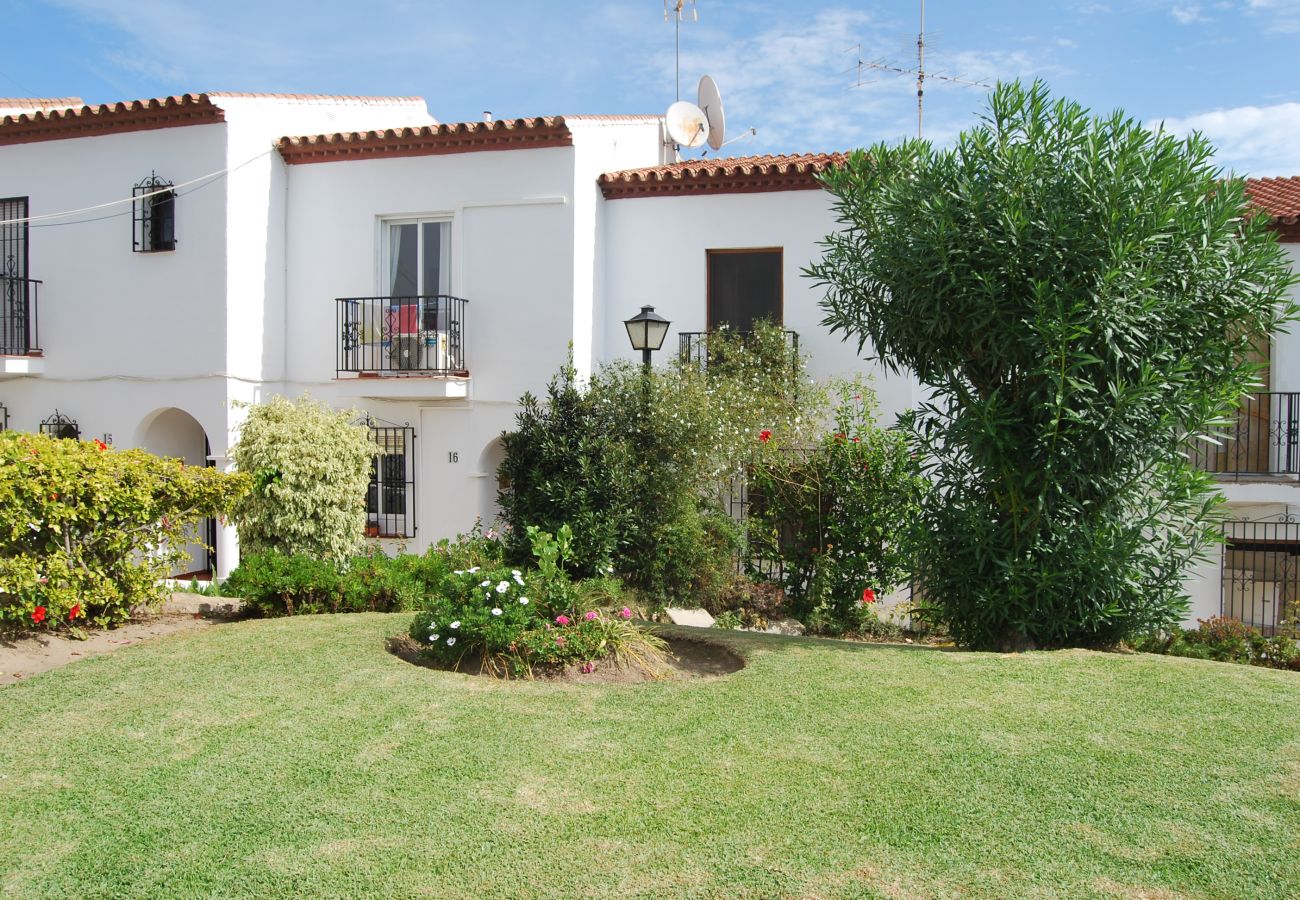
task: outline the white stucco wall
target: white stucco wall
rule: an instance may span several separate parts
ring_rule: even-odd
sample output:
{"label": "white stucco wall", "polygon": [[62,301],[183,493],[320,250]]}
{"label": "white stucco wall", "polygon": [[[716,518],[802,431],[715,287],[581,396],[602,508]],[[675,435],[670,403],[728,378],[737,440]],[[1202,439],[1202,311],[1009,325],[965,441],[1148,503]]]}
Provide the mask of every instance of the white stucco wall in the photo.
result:
{"label": "white stucco wall", "polygon": [[607,355],[613,358],[634,358],[622,322],[648,303],[673,323],[657,360],[678,350],[678,332],[698,332],[707,330],[707,251],[712,249],[783,248],[784,327],[798,332],[800,350],[810,356],[809,373],[818,378],[864,372],[874,375],[884,423],[892,423],[895,414],[913,405],[915,389],[911,379],[885,377],[877,364],[863,361],[853,344],[846,343],[819,324],[823,313],[818,304],[824,294],[801,271],[821,255],[818,243],[836,227],[828,196],[818,189],[762,193],[632,198],[605,201],[605,293],[607,313],[604,330]]}

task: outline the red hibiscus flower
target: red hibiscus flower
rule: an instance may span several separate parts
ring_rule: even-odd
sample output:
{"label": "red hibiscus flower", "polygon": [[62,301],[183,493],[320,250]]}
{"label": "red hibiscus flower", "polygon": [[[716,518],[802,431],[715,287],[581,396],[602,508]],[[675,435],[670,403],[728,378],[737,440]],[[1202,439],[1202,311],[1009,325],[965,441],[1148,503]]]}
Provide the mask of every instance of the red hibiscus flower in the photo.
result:
{"label": "red hibiscus flower", "polygon": [[870,587],[863,590],[861,603],[866,604],[873,603],[877,600],[875,592]]}
{"label": "red hibiscus flower", "polygon": [[82,610],[80,604],[74,604],[69,611],[69,618],[70,620],[78,618],[81,614]]}
{"label": "red hibiscus flower", "polygon": [[94,443],[97,448],[101,451],[105,451],[107,448],[107,444],[102,441],[98,439],[94,439]]}
{"label": "red hibiscus flower", "polygon": [[44,621],[46,617],[47,610],[45,606],[36,606],[32,613],[33,622],[38,624]]}
{"label": "red hibiscus flower", "polygon": [[765,429],[760,432],[759,436],[759,440],[764,443],[768,442],[772,438],[772,434],[771,430]]}

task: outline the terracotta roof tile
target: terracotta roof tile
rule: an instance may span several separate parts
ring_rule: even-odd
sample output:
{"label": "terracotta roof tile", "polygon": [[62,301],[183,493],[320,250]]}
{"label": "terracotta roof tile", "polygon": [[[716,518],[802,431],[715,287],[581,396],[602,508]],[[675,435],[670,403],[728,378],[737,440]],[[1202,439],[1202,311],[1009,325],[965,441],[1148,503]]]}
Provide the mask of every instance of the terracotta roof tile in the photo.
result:
{"label": "terracotta roof tile", "polygon": [[482,151],[572,146],[572,136],[563,117],[533,117],[495,120],[490,122],[446,123],[440,125],[284,138],[277,143],[280,153],[287,164],[319,163],[355,159],[433,155]]}
{"label": "terracotta roof tile", "polygon": [[1246,193],[1253,205],[1270,217],[1272,227],[1277,233],[1280,240],[1286,242],[1300,242],[1300,177],[1246,179]]}
{"label": "terracotta roof tile", "polygon": [[846,157],[841,153],[775,155],[723,158],[704,158],[645,168],[604,173],[598,180],[605,197],[611,199],[679,194],[744,193],[821,188],[815,176],[828,168],[842,163]]}
{"label": "terracotta roof tile", "polygon": [[79,97],[46,98],[12,97],[0,97],[0,108],[13,109],[30,109],[34,110],[53,109],[65,109],[84,106],[84,101]]}
{"label": "terracotta roof tile", "polygon": [[206,94],[185,94],[170,97],[66,109],[54,109],[16,115],[7,115],[0,119],[0,146],[108,133],[127,132],[224,121],[222,110],[213,104]]}

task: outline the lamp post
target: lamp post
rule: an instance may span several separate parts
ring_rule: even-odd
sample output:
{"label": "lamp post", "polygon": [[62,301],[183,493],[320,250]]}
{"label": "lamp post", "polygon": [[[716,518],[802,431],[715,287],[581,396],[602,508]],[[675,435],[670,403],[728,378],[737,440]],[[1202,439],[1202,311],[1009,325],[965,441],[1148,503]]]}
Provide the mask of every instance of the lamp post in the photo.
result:
{"label": "lamp post", "polygon": [[661,348],[670,324],[667,320],[655,313],[653,306],[645,305],[638,314],[624,322],[633,349],[642,351],[644,368],[648,371],[651,365],[651,353]]}

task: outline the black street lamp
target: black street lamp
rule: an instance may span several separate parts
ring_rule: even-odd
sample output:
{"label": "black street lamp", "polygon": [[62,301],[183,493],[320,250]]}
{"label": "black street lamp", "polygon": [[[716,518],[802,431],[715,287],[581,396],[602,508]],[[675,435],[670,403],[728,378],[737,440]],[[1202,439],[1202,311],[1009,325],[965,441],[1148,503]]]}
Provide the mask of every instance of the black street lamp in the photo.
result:
{"label": "black street lamp", "polygon": [[670,322],[654,312],[654,307],[646,305],[642,307],[640,313],[624,322],[633,349],[642,351],[643,357],[643,364],[648,371],[651,364],[651,353],[660,349],[668,331]]}

